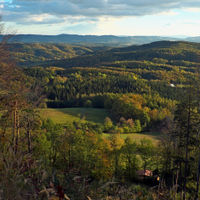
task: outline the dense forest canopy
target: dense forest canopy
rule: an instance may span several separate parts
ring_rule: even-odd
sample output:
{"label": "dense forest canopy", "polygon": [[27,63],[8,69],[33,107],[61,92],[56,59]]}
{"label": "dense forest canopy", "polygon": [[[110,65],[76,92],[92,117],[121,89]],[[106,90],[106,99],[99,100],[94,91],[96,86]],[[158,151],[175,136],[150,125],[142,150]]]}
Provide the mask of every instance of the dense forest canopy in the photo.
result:
{"label": "dense forest canopy", "polygon": [[[105,108],[110,110],[117,121],[122,117],[127,119],[139,120],[142,131],[149,130],[158,125],[168,115],[172,117],[176,103],[182,100],[184,93],[191,83],[191,80],[195,78],[198,68],[198,61],[200,45],[198,43],[161,41],[139,46],[133,46],[121,48],[114,48],[94,46],[87,47],[71,45],[49,44],[13,44],[15,50],[12,54],[17,57],[19,52],[16,52],[18,46],[22,46],[19,51],[24,55],[27,53],[36,58],[44,55],[43,62],[37,63],[35,67],[28,67],[25,65],[27,61],[19,62],[24,65],[23,70],[25,74],[43,87],[43,93],[46,97],[46,103],[49,108],[57,108],[84,107],[86,101],[91,101],[93,108]],[[58,57],[56,59],[57,52],[68,54],[68,58]],[[138,101],[134,100],[138,104],[133,103],[133,100],[136,95],[141,95]],[[145,100],[141,105],[141,98]],[[50,51],[52,55],[48,57]]]}
{"label": "dense forest canopy", "polygon": [[[184,199],[198,199],[199,190],[198,181],[199,174],[198,163],[200,150],[199,145],[199,65],[200,43],[162,41],[143,45],[116,48],[100,45],[94,45],[27,43],[2,43],[1,65],[0,78],[1,82],[0,93],[0,106],[1,110],[0,131],[0,198],[7,199],[48,199],[52,196],[62,199],[104,199],[108,198],[139,199],[161,199],[165,198]],[[81,108],[81,113],[73,123],[69,123],[64,126],[54,123],[52,119],[42,117],[39,111],[49,108],[76,108]],[[103,123],[95,123],[84,120],[88,111],[95,108],[104,109],[111,114],[113,119],[106,117]],[[141,132],[159,134],[159,140],[157,144],[145,138],[141,139],[138,143],[128,137],[124,139],[123,135],[128,134],[134,136]],[[141,172],[149,172],[150,175],[141,176]],[[100,112],[96,111],[96,115],[100,115]],[[18,59],[15,64],[13,59]],[[154,187],[150,191],[149,187]]]}

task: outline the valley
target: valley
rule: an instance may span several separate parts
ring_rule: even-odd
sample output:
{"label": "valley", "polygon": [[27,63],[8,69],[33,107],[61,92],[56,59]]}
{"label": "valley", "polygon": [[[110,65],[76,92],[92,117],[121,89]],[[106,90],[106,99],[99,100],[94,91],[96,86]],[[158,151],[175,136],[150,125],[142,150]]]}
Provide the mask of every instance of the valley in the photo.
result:
{"label": "valley", "polygon": [[[191,196],[195,196],[195,184],[199,151],[199,140],[198,136],[200,116],[199,111],[199,81],[200,43],[177,41],[158,41],[140,45],[119,45],[83,43],[79,44],[43,43],[12,43],[6,44],[12,59],[16,60],[16,66],[11,64],[10,60],[1,64],[2,70],[1,77],[1,93],[0,144],[3,148],[2,155],[8,155],[21,162],[18,166],[24,167],[21,151],[32,156],[33,160],[41,163],[33,169],[29,168],[24,173],[22,169],[8,169],[0,165],[0,173],[7,169],[13,178],[15,172],[26,177],[26,173],[30,173],[31,186],[36,175],[41,173],[40,168],[46,172],[48,178],[40,180],[47,188],[52,187],[47,180],[51,180],[55,184],[60,184],[71,199],[85,199],[88,195],[93,199],[117,198],[118,194],[112,191],[112,187],[103,186],[113,180],[118,186],[122,181],[126,186],[126,191],[132,190],[131,199],[140,199],[141,195],[150,199],[155,198],[159,199],[160,194],[158,188],[162,186],[169,196],[178,199],[183,193],[174,191],[173,186],[176,180],[183,187],[182,179],[187,178],[187,190]],[[142,180],[138,173],[145,170],[156,173],[156,177],[160,177],[163,182],[159,182],[152,175]],[[86,180],[92,179],[94,183],[74,182],[76,175]],[[82,188],[82,193],[77,193],[82,184],[86,185],[88,189]],[[35,184],[39,189],[38,198],[42,192],[41,185]],[[126,192],[122,195],[125,199],[130,197],[130,193]],[[6,175],[2,175],[2,182],[10,178]],[[28,189],[30,194],[34,193],[36,189]],[[20,180],[13,179],[21,184],[24,180],[17,178]],[[7,145],[11,146],[8,153]],[[12,159],[7,161],[12,165]],[[186,169],[188,174],[184,175]],[[188,166],[183,165],[188,162]]]}

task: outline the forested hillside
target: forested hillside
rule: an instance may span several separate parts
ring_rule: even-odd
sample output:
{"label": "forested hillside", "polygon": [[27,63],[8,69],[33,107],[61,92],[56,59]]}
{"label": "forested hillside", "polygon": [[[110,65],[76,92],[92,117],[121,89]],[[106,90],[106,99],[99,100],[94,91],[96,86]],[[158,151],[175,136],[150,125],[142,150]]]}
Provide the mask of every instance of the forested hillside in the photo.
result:
{"label": "forested hillside", "polygon": [[140,46],[133,46],[122,48],[115,48],[107,51],[103,51],[90,54],[79,57],[50,63],[52,66],[56,66],[65,68],[78,67],[78,66],[83,67],[89,66],[89,67],[105,65],[106,64],[111,64],[117,61],[150,61],[154,61],[161,64],[168,64],[174,66],[174,65],[182,67],[190,65],[195,64],[199,61],[199,43],[179,42],[174,42],[165,41],[161,42],[157,42]]}
{"label": "forested hillside", "polygon": [[101,45],[92,45],[75,44],[71,45],[67,44],[55,44],[35,43],[10,43],[12,44],[7,44],[7,45],[9,49],[12,53],[13,58],[15,59],[20,66],[27,66],[38,65],[48,61],[66,59],[72,58],[76,56],[85,54],[97,51],[106,50],[104,49],[109,49],[109,46]]}
{"label": "forested hillside", "polygon": [[[2,44],[0,70],[0,106],[1,110],[0,127],[0,198],[7,199],[78,199],[171,199],[198,199],[199,190],[198,185],[199,170],[197,166],[199,161],[199,129],[200,125],[199,102],[199,66],[200,43],[162,41],[139,46],[132,46],[121,48],[113,48],[106,46],[99,46],[51,44],[26,44],[20,43]],[[49,108],[62,108],[57,110],[60,116],[53,116],[57,121],[64,116],[70,117],[69,123],[63,122],[56,124],[48,116],[42,117],[41,113],[52,113]],[[155,136],[158,142],[154,143],[150,139],[143,138],[137,143],[133,138],[142,132],[147,135]],[[98,114],[98,118],[91,120],[87,120],[88,111],[93,111],[92,117]],[[122,136],[131,134],[131,138]],[[102,116],[106,118],[102,124]],[[19,60],[14,63],[14,58]],[[70,108],[68,112],[64,108]]]}
{"label": "forested hillside", "polygon": [[[106,108],[110,109],[115,118],[118,120],[122,117],[127,119],[139,120],[143,131],[153,127],[168,115],[172,115],[172,112],[175,108],[175,104],[183,98],[183,94],[198,70],[198,61],[200,50],[200,45],[196,43],[182,42],[173,42],[163,41],[139,46],[133,46],[122,48],[117,48],[92,52],[81,55],[73,55],[73,58],[61,59],[58,61],[52,61],[42,64],[41,67],[24,67],[24,73],[44,85],[43,93],[48,99],[46,103],[48,107],[56,108],[71,107],[84,107],[84,103],[88,100],[92,102],[92,107],[97,108]],[[132,105],[126,108],[126,105]]]}

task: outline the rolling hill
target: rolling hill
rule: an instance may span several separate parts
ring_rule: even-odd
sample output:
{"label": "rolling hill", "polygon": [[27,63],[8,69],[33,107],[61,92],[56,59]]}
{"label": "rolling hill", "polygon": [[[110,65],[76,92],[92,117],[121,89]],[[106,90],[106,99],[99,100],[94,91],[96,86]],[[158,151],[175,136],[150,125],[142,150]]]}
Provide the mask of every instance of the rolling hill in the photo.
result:
{"label": "rolling hill", "polygon": [[[67,68],[78,67],[90,67],[105,66],[109,66],[118,61],[120,62],[125,61],[153,61],[154,58],[159,58],[162,65],[162,60],[160,59],[165,59],[164,63],[168,63],[174,65],[183,66],[183,62],[178,64],[178,61],[182,61],[187,62],[191,64],[193,62],[194,65],[199,62],[200,54],[200,43],[195,43],[180,41],[158,41],[160,42],[155,42],[148,44],[138,46],[134,45],[132,46],[120,48],[115,48],[92,52],[68,59],[57,60],[46,63],[44,63],[44,67],[51,65],[52,66]],[[173,63],[170,61],[175,61]]]}
{"label": "rolling hill", "polygon": [[104,49],[109,49],[111,48],[107,46],[103,46],[89,45],[91,46],[86,45],[82,45],[56,44],[36,43],[10,43],[12,44],[8,44],[9,50],[11,51],[12,55],[17,61],[17,63],[21,66],[26,66],[39,65],[45,62],[55,60],[67,59],[75,57],[81,55],[94,52],[97,51],[106,50]]}
{"label": "rolling hill", "polygon": [[[138,45],[150,43],[152,42],[165,40],[172,41],[179,41],[181,40],[191,42],[200,42],[200,37],[193,37],[181,38],[169,36],[164,37],[162,36],[125,36],[105,35],[98,36],[96,35],[77,35],[69,34],[51,35],[47,35],[27,34],[18,34],[11,40],[16,42],[31,43],[66,43],[70,44],[75,43],[79,43],[98,44],[102,44],[112,46],[123,46],[134,45],[132,44]],[[0,35],[0,39],[4,38]]]}
{"label": "rolling hill", "polygon": [[[153,36],[124,36],[104,35],[100,36],[94,35],[74,35],[70,34],[50,35],[43,35],[23,34],[14,36],[14,41],[26,43],[66,43],[70,44],[77,43],[100,44],[102,44],[110,46],[126,46],[135,44],[139,45],[148,43],[156,41],[166,40],[170,40],[175,41],[180,39],[176,38],[169,37]],[[1,35],[0,40],[2,37]]]}

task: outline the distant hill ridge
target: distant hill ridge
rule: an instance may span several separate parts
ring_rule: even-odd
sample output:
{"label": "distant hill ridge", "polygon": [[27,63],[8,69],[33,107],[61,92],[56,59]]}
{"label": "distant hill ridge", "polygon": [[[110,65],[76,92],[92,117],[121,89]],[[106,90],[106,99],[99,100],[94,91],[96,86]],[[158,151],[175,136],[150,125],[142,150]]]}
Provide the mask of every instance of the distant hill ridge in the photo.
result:
{"label": "distant hill ridge", "polygon": [[[70,34],[52,35],[44,35],[24,34],[19,34],[14,37],[14,41],[18,42],[29,43],[37,43],[35,42],[42,43],[91,43],[98,44],[117,45],[126,46],[135,44],[136,45],[146,44],[152,42],[165,40],[172,41],[179,41],[184,40],[182,41],[196,42],[200,42],[200,37],[191,37],[184,39],[170,37],[152,36],[124,36],[104,35],[100,36],[94,35],[74,35]],[[0,36],[1,40],[2,36]]]}
{"label": "distant hill ridge", "polygon": [[114,48],[109,51],[113,51],[124,52],[131,51],[140,51],[152,49],[156,49],[171,48],[181,48],[179,49],[187,48],[200,49],[200,43],[191,42],[185,41],[169,41],[163,40],[165,41],[157,41],[146,44],[138,45],[132,45],[127,47],[119,48]]}
{"label": "distant hill ridge", "polygon": [[118,46],[94,44],[90,45],[85,43],[78,44],[56,43],[22,43],[17,42],[8,44],[13,56],[17,61],[20,66],[55,66],[66,68],[76,67],[97,66],[103,65],[117,61],[133,61],[131,60],[140,61],[147,60],[151,61],[155,58],[160,58],[169,60],[176,60],[192,62],[199,62],[200,54],[200,43],[189,42],[183,41],[158,41],[154,42],[140,45]]}
{"label": "distant hill ridge", "polygon": [[122,47],[100,50],[102,51],[95,51],[75,57],[67,59],[53,60],[49,63],[44,63],[40,65],[45,67],[50,65],[60,67],[66,68],[79,67],[87,67],[104,66],[117,61],[121,62],[122,61],[140,61],[147,60],[151,61],[155,58],[160,58],[165,59],[170,61],[175,60],[193,62],[199,62],[200,52],[200,43],[189,42],[181,41],[159,41],[148,44],[138,45],[134,45],[126,47]]}

